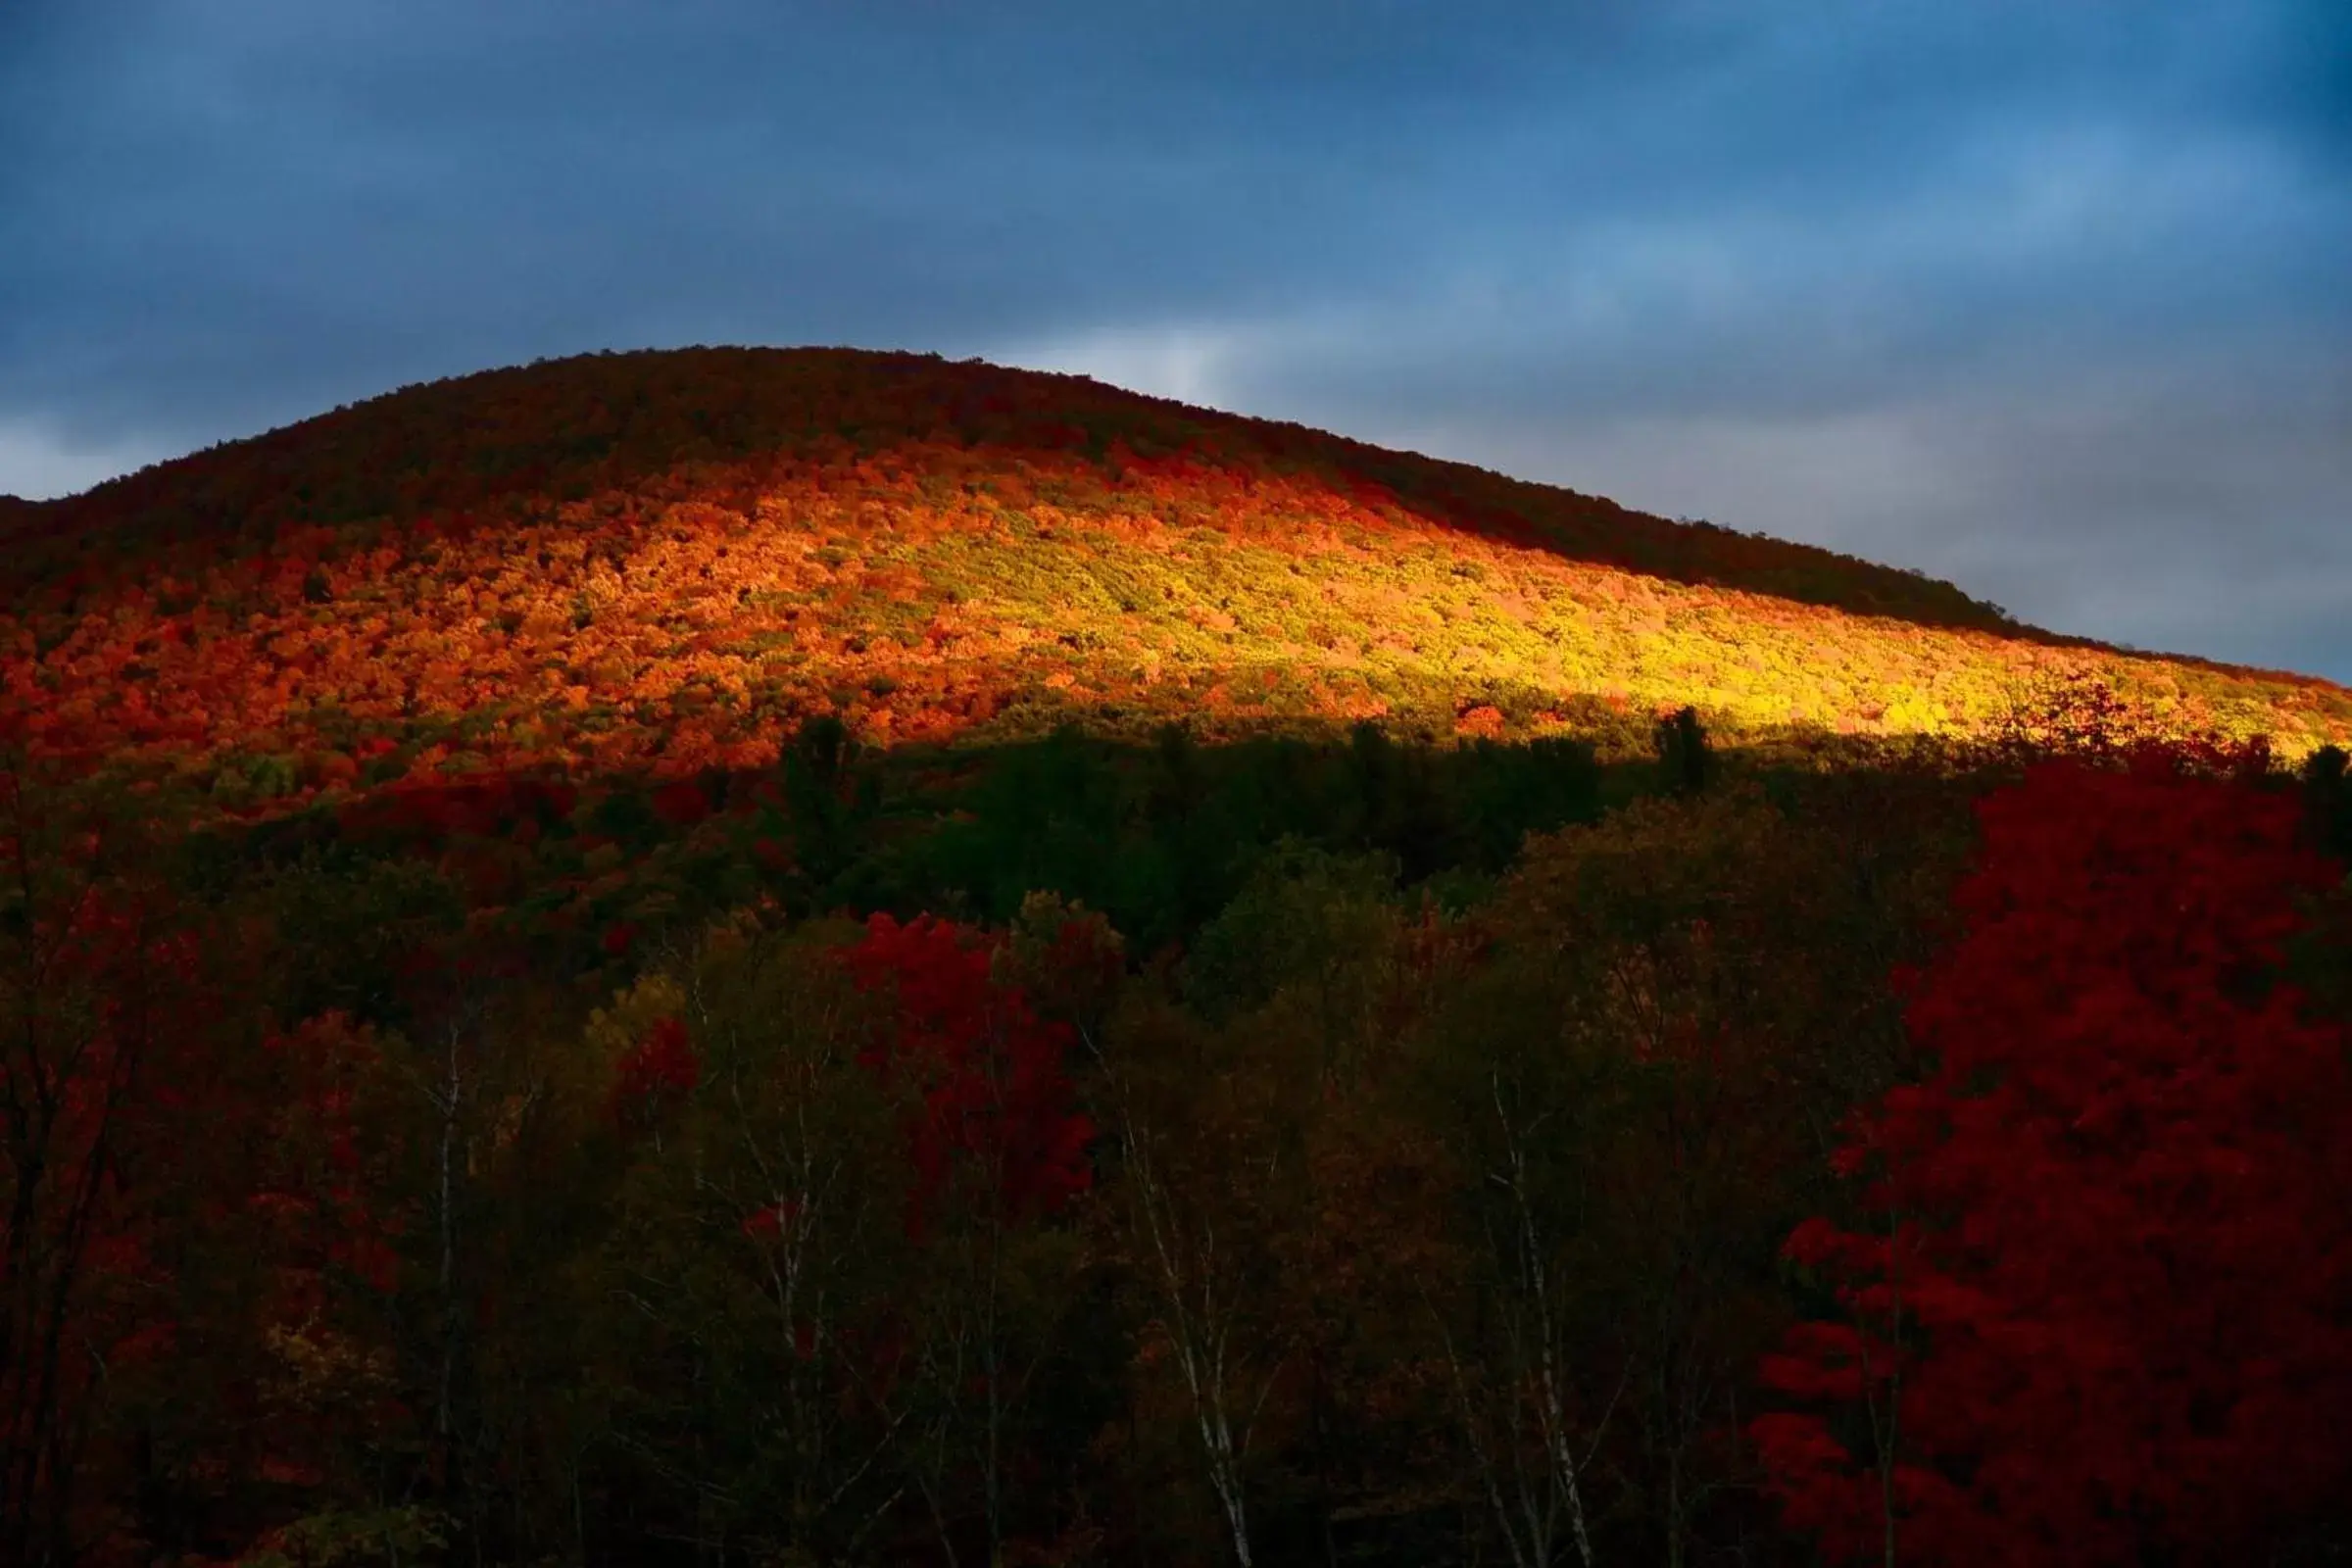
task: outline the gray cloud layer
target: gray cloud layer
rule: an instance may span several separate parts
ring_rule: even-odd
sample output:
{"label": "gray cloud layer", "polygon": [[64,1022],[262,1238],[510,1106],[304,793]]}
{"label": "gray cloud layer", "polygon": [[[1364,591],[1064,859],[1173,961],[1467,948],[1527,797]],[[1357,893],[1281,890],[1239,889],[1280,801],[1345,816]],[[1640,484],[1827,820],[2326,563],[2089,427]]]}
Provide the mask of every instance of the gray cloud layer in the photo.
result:
{"label": "gray cloud layer", "polygon": [[1197,0],[1189,6],[733,0],[24,0],[0,10],[0,488],[41,494],[421,378],[583,349],[706,341],[856,343],[987,354],[1308,422],[1947,574],[2033,620],[2139,644],[2352,676],[2352,13],[2333,1],[1938,5],[1873,0],[1483,5],[1464,0]]}

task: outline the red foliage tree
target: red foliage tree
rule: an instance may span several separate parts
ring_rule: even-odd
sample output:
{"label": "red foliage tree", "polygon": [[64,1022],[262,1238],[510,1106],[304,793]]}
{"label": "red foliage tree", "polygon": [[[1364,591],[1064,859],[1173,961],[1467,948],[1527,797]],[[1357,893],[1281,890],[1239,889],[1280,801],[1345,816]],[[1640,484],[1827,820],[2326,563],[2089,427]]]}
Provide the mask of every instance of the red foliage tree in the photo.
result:
{"label": "red foliage tree", "polygon": [[152,854],[137,825],[111,804],[20,769],[13,758],[0,762],[0,1562],[70,1560],[89,1522],[76,1516],[79,1472],[91,1461],[109,1393],[108,1374],[169,1352],[175,1335],[169,1245],[199,1203],[204,1147],[190,1140],[206,1082],[203,1024],[222,1012],[221,998],[205,996],[190,922],[166,888],[138,871]]}
{"label": "red foliage tree", "polygon": [[1982,859],[1958,895],[1967,933],[1925,976],[1910,976],[1909,1027],[1938,1065],[1928,1083],[1892,1093],[1860,1117],[1839,1168],[1869,1178],[1866,1230],[1811,1220],[1788,1240],[1788,1255],[1835,1284],[1845,1320],[1802,1324],[1763,1368],[1768,1386],[1830,1406],[1832,1414],[1775,1413],[1751,1427],[1790,1524],[1818,1532],[1832,1555],[1912,1561],[2014,1564],[2252,1559],[2352,1482],[2352,1113],[2343,1029],[2308,1020],[2301,996],[2274,980],[2301,893],[2332,883],[2338,871],[2296,843],[2296,801],[2239,780],[2188,775],[2166,753],[2143,749],[2121,770],[2061,759],[1981,803]]}
{"label": "red foliage tree", "polygon": [[700,781],[693,779],[675,779],[660,785],[652,791],[651,804],[657,815],[673,827],[691,827],[710,814],[712,808],[709,794]]}
{"label": "red foliage tree", "polygon": [[926,915],[905,925],[879,912],[845,956],[860,989],[888,997],[893,1004],[889,1039],[866,1058],[877,1070],[912,1072],[921,1086],[921,1107],[908,1139],[917,1177],[909,1227],[919,1233],[925,1212],[940,1197],[958,1159],[977,1169],[1007,1216],[1053,1211],[1089,1184],[1092,1124],[1075,1109],[1065,1063],[1072,1031],[1062,1023],[1040,1019],[1023,990],[994,977],[995,946],[973,929]]}
{"label": "red foliage tree", "polygon": [[323,1312],[328,1279],[341,1276],[380,1295],[395,1289],[399,1262],[392,1244],[401,1227],[399,1216],[371,1212],[364,1190],[372,1173],[366,1170],[360,1128],[355,1114],[356,1083],[381,1068],[380,1051],[370,1033],[338,1011],[304,1021],[297,1029],[269,1036],[264,1047],[276,1062],[287,1101],[272,1108],[267,1137],[273,1168],[266,1173],[247,1202],[288,1233],[281,1241],[285,1274],[278,1315],[294,1324]]}
{"label": "red foliage tree", "polygon": [[675,1017],[660,1020],[618,1060],[610,1107],[616,1122],[633,1127],[652,1124],[695,1088],[701,1078],[701,1062],[683,1022]]}

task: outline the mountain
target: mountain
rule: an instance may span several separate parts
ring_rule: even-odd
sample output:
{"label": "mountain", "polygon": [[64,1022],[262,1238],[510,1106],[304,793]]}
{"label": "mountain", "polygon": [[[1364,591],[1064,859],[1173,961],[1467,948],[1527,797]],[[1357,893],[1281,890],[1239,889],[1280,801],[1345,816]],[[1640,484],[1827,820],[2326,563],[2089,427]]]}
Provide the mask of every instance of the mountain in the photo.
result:
{"label": "mountain", "polygon": [[[2315,752],[2296,782],[2234,749],[2132,747],[2087,766],[2074,744],[2131,721],[2343,736],[2352,695],[2325,683],[2121,652],[2028,627],[1924,577],[1321,435],[1031,373],[849,351],[699,351],[570,360],[415,388],[0,517],[0,1563],[1340,1563],[1824,1561],[1885,1552],[1891,1474],[1911,1561],[2344,1561],[2349,1554],[2352,1219],[2352,789],[2342,754]],[[2014,717],[2041,727],[1986,749],[1876,744]],[[1902,1369],[1901,1450],[1876,1443],[1892,1366]]]}
{"label": "mountain", "polygon": [[1948,584],[1823,550],[1641,514],[1600,499],[1287,424],[1201,410],[1075,378],[890,352],[702,349],[576,357],[418,385],[142,470],[64,501],[0,509],[0,705],[35,747],[273,779],[264,792],[304,796],[367,778],[491,768],[759,766],[808,714],[830,711],[877,742],[933,741],[1037,732],[1069,718],[1133,730],[1179,718],[1209,733],[1372,719],[1439,734],[1642,733],[1652,710],[1689,704],[1734,745],[1828,734],[1972,733],[1997,720],[2023,683],[2054,673],[2092,673],[2161,725],[2270,733],[2288,755],[2352,737],[2352,692],[2321,680],[2120,650],[2025,626]]}

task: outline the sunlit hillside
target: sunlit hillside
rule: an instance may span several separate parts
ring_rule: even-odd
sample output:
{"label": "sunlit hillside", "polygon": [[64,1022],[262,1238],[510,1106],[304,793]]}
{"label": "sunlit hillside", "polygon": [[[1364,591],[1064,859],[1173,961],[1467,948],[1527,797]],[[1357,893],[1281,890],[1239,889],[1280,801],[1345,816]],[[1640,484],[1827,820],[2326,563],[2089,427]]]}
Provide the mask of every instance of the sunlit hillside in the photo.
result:
{"label": "sunlit hillside", "polygon": [[1609,502],[1286,425],[1212,413],[1067,377],[850,350],[693,350],[568,359],[412,388],[5,516],[0,632],[8,721],[40,749],[169,761],[228,779],[248,798],[284,799],[405,774],[535,766],[689,768],[764,763],[801,718],[829,711],[879,743],[1032,732],[1072,717],[1125,729],[1181,717],[1204,732],[1380,719],[1440,734],[1554,734],[1690,704],[1721,739],[1979,731],[2037,673],[2091,670],[2163,727],[2269,734],[2288,757],[2352,737],[2352,691],[2319,680],[2117,651],[2025,627],[1946,584],[1827,552],[1625,511]]}
{"label": "sunlit hillside", "polygon": [[1081,381],[905,356],[701,351],[572,360],[413,389],[47,504],[0,508],[0,1564],[1063,1564],[1826,1563],[1943,1563],[2342,1562],[2352,1555],[2352,693],[2325,682],[2115,651],[2029,627],[1920,575]]}

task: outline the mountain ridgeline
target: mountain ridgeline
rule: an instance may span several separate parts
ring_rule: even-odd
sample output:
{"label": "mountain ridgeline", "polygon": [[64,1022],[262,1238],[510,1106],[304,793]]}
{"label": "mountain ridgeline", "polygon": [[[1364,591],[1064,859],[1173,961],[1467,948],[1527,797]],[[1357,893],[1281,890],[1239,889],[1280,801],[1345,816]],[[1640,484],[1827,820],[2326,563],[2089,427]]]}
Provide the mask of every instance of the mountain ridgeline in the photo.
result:
{"label": "mountain ridgeline", "polygon": [[1426,735],[1644,737],[1648,714],[1691,705],[1724,743],[1984,732],[2031,678],[2092,672],[2161,727],[2271,736],[2289,755],[2352,735],[2352,694],[2327,682],[2131,653],[2037,631],[1925,576],[1284,424],[1203,411],[1073,377],[849,350],[698,349],[570,358],[413,387],[0,518],[0,696],[38,748],[271,773],[305,796],[347,779],[353,762],[437,773],[625,766],[670,772],[772,762],[782,736],[819,712],[881,744],[1019,736],[1073,720],[1136,734],[1177,717],[1210,735],[1378,722]]}

